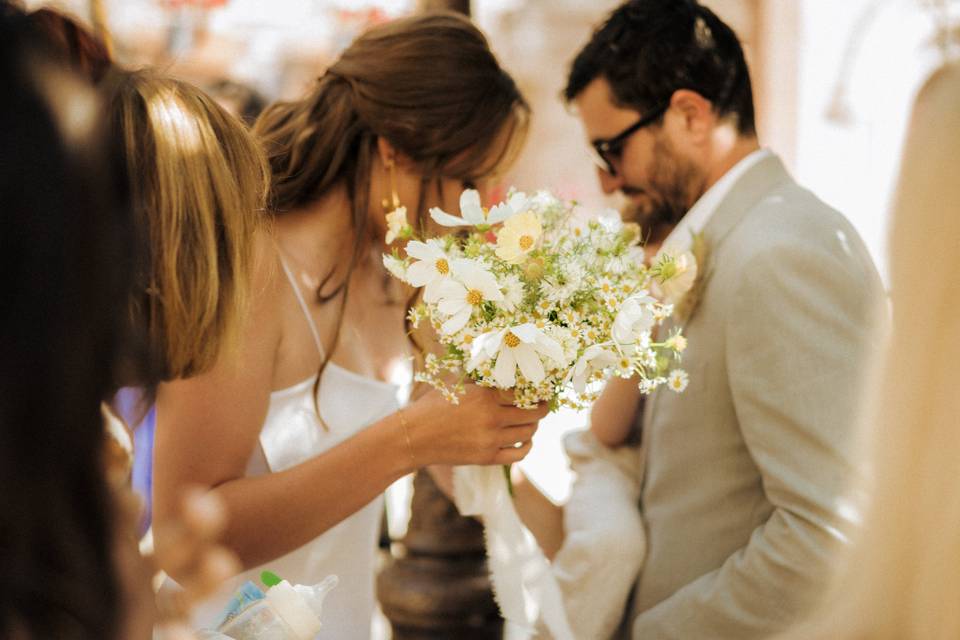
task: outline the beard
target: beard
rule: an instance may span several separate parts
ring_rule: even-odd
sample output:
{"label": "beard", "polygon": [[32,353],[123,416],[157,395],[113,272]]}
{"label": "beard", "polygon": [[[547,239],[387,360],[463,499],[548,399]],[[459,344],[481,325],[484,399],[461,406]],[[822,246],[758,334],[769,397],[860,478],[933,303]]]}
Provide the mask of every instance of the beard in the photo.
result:
{"label": "beard", "polygon": [[[692,161],[682,157],[662,133],[654,140],[652,169],[646,186],[641,187],[625,183],[619,190],[628,197],[629,202],[622,213],[624,220],[638,223],[644,230],[646,234],[663,235],[676,226],[699,196],[697,189],[701,192],[704,181],[703,174]],[[639,195],[646,196],[640,202],[636,201]]]}

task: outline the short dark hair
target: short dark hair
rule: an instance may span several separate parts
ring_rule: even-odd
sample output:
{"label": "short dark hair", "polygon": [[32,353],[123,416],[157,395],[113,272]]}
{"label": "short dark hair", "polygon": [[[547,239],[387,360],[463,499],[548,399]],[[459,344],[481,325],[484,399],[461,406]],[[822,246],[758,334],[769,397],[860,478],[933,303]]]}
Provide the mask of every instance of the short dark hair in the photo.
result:
{"label": "short dark hair", "polygon": [[610,83],[616,104],[645,112],[667,103],[677,89],[690,89],[710,100],[719,116],[733,119],[741,135],[754,135],[755,118],[751,83],[742,48],[736,34],[710,10],[695,0],[631,0],[616,8],[573,60],[564,94],[566,101],[572,101],[596,78],[603,77]]}

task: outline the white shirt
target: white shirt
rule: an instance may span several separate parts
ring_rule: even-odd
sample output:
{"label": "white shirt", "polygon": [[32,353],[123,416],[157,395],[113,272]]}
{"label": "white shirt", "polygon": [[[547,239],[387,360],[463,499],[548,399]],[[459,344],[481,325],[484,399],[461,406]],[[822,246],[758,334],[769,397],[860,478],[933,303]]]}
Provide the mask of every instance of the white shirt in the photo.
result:
{"label": "white shirt", "polygon": [[765,149],[759,149],[746,156],[729,170],[700,197],[663,242],[663,248],[675,253],[682,253],[690,250],[694,236],[703,230],[718,207],[738,180],[751,168],[764,159],[772,155],[770,151]]}

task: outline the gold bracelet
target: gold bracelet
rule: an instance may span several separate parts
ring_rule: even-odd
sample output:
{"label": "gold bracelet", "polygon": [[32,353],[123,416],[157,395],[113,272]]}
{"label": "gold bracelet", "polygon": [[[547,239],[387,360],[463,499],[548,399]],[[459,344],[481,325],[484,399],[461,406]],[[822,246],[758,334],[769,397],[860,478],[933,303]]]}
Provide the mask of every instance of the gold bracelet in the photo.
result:
{"label": "gold bracelet", "polygon": [[403,432],[409,456],[414,470],[416,470],[418,467],[413,451],[408,429],[408,425],[404,413],[404,409],[398,409],[397,413]]}

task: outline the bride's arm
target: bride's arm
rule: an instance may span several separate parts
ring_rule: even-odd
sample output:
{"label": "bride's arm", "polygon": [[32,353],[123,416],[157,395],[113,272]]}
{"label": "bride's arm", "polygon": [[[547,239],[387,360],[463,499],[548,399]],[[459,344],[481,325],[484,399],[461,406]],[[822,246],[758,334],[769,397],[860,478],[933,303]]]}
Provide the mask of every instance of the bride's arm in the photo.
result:
{"label": "bride's arm", "polygon": [[[499,404],[495,391],[471,387],[458,406],[450,406],[435,392],[429,393],[399,414],[390,415],[330,450],[285,471],[244,478],[248,461],[255,448],[268,406],[280,325],[271,282],[255,283],[256,298],[233,357],[224,354],[212,370],[198,376],[161,385],[157,396],[158,424],[155,447],[154,514],[158,533],[177,518],[176,500],[182,487],[195,484],[213,490],[224,502],[229,516],[223,543],[238,554],[244,567],[257,566],[298,548],[367,504],[397,479],[421,465],[436,463],[467,464],[505,464],[520,460],[529,450],[529,442],[545,410],[529,411]],[[160,550],[169,541],[160,534],[155,543]],[[516,442],[528,443],[516,449],[509,446]]]}
{"label": "bride's arm", "polygon": [[549,498],[528,478],[521,472],[516,467],[512,477],[514,492],[514,503],[521,520],[534,536],[545,555],[548,559],[552,559],[560,548],[564,540],[563,509]]}

